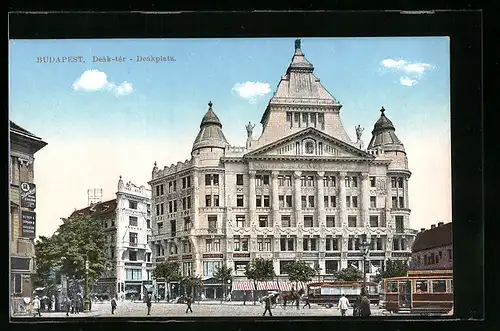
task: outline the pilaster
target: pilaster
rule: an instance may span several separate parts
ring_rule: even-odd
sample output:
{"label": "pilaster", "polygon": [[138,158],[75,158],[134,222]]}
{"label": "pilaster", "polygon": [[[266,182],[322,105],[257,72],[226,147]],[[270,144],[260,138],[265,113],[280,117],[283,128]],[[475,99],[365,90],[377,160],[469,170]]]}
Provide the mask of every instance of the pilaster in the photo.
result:
{"label": "pilaster", "polygon": [[367,173],[362,173],[361,176],[361,205],[362,209],[361,214],[362,222],[361,222],[365,228],[369,228],[369,204],[370,199],[369,184],[370,186],[369,178],[369,174]]}
{"label": "pilaster", "polygon": [[256,172],[254,171],[250,171],[249,174],[249,189],[248,193],[249,209],[249,224],[252,228],[252,226],[256,226],[256,200],[255,202],[256,194],[256,187],[255,178]]}
{"label": "pilaster", "polygon": [[280,224],[279,221],[279,207],[278,186],[278,176],[279,172],[277,171],[272,171],[271,176],[272,185],[271,189],[272,199],[272,213],[273,225],[276,226]]}
{"label": "pilaster", "polygon": [[347,227],[347,217],[346,213],[347,211],[346,200],[346,196],[345,179],[348,173],[344,172],[339,172],[338,179],[338,195],[339,217],[339,221],[342,227]]}
{"label": "pilaster", "polygon": [[301,217],[302,211],[301,213],[302,208],[301,199],[301,178],[302,172],[300,171],[295,171],[293,175],[294,185],[294,199],[295,215],[295,219],[297,226],[304,223],[303,222]]}
{"label": "pilaster", "polygon": [[326,226],[325,214],[324,197],[324,184],[323,180],[324,178],[325,172],[319,170],[316,174],[316,178],[317,184],[316,182],[317,190],[317,218],[318,224],[321,228],[321,226]]}

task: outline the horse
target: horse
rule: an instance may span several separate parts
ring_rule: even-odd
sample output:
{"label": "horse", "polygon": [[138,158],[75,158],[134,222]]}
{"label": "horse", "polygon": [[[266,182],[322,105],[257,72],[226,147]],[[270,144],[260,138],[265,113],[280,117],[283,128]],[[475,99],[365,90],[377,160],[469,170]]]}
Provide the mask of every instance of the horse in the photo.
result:
{"label": "horse", "polygon": [[289,301],[292,305],[295,304],[298,308],[299,302],[300,304],[301,296],[305,293],[304,289],[301,288],[299,291],[291,290],[293,291],[285,291],[281,292],[281,296],[280,299],[281,299],[283,303],[283,304],[284,309]]}

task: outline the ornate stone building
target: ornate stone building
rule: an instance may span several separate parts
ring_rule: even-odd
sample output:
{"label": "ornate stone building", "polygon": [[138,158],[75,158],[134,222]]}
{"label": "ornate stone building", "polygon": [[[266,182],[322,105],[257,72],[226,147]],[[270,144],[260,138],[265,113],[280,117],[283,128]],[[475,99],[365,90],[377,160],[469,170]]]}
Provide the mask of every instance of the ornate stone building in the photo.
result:
{"label": "ornate stone building", "polygon": [[247,142],[245,147],[232,147],[224,136],[221,123],[210,103],[193,146],[191,159],[162,169],[154,165],[151,182],[154,212],[152,249],[155,263],[166,259],[180,261],[184,274],[194,273],[209,279],[215,267],[224,263],[235,270],[236,277],[243,276],[244,266],[253,258],[259,256],[273,260],[276,274],[284,274],[284,266],[291,261],[298,259],[320,266],[323,276],[352,264],[362,269],[362,257],[358,248],[363,234],[371,244],[370,260],[376,268],[387,259],[409,259],[415,232],[410,227],[408,184],[410,173],[404,146],[396,136],[394,125],[386,116],[383,108],[372,132],[372,138],[366,150],[361,139],[363,128],[356,127],[357,142],[352,141],[343,126],[340,116],[341,105],[325,88],[314,74],[314,67],[305,57],[297,39],[293,57],[286,73],[282,78],[261,119],[263,130],[259,138],[253,139],[253,124],[247,124]]}
{"label": "ornate stone building", "polygon": [[80,216],[89,216],[101,221],[108,244],[105,248],[108,259],[105,271],[93,289],[95,293],[114,295],[121,299],[135,297],[142,297],[145,292],[146,286],[152,285],[152,254],[149,244],[152,235],[151,226],[151,192],[149,187],[135,185],[131,182],[124,183],[120,175],[115,199],[93,204],[85,208],[74,211],[69,218]]}
{"label": "ornate stone building", "polygon": [[35,271],[35,267],[34,258],[35,254],[34,247],[34,240],[36,236],[36,186],[34,183],[34,154],[47,145],[42,139],[11,121],[10,122],[10,165],[9,169],[10,185],[10,258],[11,294],[15,296],[30,297],[33,290],[31,276]]}

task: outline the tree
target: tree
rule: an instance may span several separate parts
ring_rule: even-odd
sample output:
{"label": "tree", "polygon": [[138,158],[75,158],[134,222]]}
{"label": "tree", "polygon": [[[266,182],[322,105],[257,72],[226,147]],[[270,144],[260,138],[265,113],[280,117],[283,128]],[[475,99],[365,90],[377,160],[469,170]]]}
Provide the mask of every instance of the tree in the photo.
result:
{"label": "tree", "polygon": [[155,279],[164,278],[167,284],[168,291],[170,294],[170,284],[172,281],[176,281],[181,279],[180,266],[179,262],[175,261],[166,261],[161,263],[157,264],[152,273],[152,275]]}
{"label": "tree", "polygon": [[228,268],[224,263],[222,266],[216,268],[213,274],[213,278],[221,282],[223,287],[224,298],[221,301],[226,298],[226,293],[227,286],[226,284],[228,280],[232,280],[232,268]]}
{"label": "tree", "polygon": [[306,282],[311,281],[313,277],[317,274],[316,270],[304,262],[302,261],[295,261],[286,265],[286,271],[288,275],[289,280],[296,283],[296,288],[298,288],[297,283],[300,282]]}
{"label": "tree", "polygon": [[397,277],[402,276],[406,276],[408,271],[408,263],[407,261],[395,260],[388,259],[385,264],[385,266],[383,266],[381,271],[377,272],[375,276],[375,282],[379,282],[384,278]]}
{"label": "tree", "polygon": [[51,274],[57,269],[62,274],[66,274],[69,278],[80,279],[84,279],[86,275],[86,259],[88,262],[88,276],[89,282],[100,277],[103,271],[106,260],[106,255],[105,250],[106,242],[100,221],[89,217],[82,217],[78,216],[70,219],[66,222],[59,226],[58,230],[50,237],[46,237],[42,236],[35,244],[35,250],[36,272],[34,279],[38,285],[47,285],[51,278]]}
{"label": "tree", "polygon": [[[246,265],[245,270],[245,275],[249,280],[253,280],[255,289],[258,281],[265,281],[274,279],[275,275],[273,264],[273,261],[262,258],[257,258],[252,260],[249,264]],[[255,291],[251,291],[253,292],[253,300],[255,306],[256,302]]]}
{"label": "tree", "polygon": [[193,298],[197,292],[197,289],[200,288],[203,282],[201,277],[197,276],[186,276],[181,279],[180,284],[185,287],[186,292],[189,296]]}
{"label": "tree", "polygon": [[363,272],[360,270],[352,266],[348,267],[336,272],[335,274],[335,278],[340,281],[362,281],[363,279]]}

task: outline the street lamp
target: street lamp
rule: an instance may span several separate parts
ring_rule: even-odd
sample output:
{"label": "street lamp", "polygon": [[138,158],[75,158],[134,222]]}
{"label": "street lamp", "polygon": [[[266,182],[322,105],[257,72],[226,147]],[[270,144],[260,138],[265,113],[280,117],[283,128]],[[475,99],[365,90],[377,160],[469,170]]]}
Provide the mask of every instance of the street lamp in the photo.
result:
{"label": "street lamp", "polygon": [[[231,279],[228,279],[227,281],[228,285],[227,288],[229,295],[230,293]],[[227,294],[226,297],[227,299]]]}
{"label": "street lamp", "polygon": [[369,245],[366,241],[365,238],[362,243],[359,245],[359,249],[363,257],[363,290],[365,293],[366,295],[366,259],[369,252]]}

